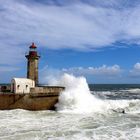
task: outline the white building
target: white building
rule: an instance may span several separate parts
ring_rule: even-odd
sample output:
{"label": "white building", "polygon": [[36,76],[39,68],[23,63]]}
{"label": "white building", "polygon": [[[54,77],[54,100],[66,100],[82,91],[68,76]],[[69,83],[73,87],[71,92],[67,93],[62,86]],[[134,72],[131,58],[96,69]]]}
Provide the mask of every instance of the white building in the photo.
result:
{"label": "white building", "polygon": [[20,94],[25,93],[30,93],[30,88],[35,87],[35,82],[33,80],[25,78],[13,78],[11,82],[11,92],[16,93],[22,93]]}

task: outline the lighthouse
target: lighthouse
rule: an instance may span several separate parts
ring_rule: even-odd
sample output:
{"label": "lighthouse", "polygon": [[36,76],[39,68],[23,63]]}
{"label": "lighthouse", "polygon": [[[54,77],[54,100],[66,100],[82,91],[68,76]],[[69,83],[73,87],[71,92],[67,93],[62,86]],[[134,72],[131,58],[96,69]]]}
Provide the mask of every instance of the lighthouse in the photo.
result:
{"label": "lighthouse", "polygon": [[38,61],[40,57],[38,54],[36,45],[33,43],[32,44],[29,48],[29,53],[25,56],[27,59],[27,78],[31,79],[35,81],[35,85],[38,85]]}

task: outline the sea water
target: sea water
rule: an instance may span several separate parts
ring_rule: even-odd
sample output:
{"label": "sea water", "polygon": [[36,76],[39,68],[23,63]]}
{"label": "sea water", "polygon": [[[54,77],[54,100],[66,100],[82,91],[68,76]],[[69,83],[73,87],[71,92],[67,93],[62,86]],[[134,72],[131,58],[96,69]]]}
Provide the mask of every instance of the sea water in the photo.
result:
{"label": "sea water", "polygon": [[64,74],[61,78],[50,81],[50,84],[58,85],[62,85],[66,87],[66,91],[62,92],[59,98],[59,102],[55,105],[56,107],[56,111],[30,111],[15,109],[17,110],[10,110],[0,111],[0,140],[139,140],[140,138],[140,90],[139,85],[90,85],[90,90],[84,77],[76,77],[72,75]]}

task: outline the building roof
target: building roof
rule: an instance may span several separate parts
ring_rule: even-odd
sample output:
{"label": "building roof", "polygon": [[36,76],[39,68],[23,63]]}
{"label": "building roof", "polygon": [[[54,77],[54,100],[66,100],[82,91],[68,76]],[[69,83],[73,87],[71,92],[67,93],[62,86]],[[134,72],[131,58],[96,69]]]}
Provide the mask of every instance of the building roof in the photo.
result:
{"label": "building roof", "polygon": [[37,47],[34,42],[33,42],[31,46],[30,45],[30,49],[34,49],[37,48]]}
{"label": "building roof", "polygon": [[22,83],[22,84],[34,82],[35,81],[27,78],[13,78],[12,81],[15,81],[17,83]]}

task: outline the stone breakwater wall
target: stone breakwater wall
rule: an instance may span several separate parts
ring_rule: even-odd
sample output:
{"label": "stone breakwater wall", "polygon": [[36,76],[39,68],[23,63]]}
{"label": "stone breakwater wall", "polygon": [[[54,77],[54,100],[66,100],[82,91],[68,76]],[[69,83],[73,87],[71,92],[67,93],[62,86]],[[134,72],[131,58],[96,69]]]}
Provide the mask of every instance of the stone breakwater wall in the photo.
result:
{"label": "stone breakwater wall", "polygon": [[55,109],[55,105],[58,101],[59,94],[64,90],[64,87],[54,87],[48,86],[50,87],[38,87],[32,88],[30,93],[28,94],[23,94],[5,93],[0,92],[0,110],[17,109],[35,110],[53,110]]}
{"label": "stone breakwater wall", "polygon": [[42,93],[43,95],[43,93],[48,94],[57,94],[61,92],[65,89],[64,87],[54,86],[42,86],[38,87],[30,88],[30,93],[35,94],[41,93],[40,94]]}

